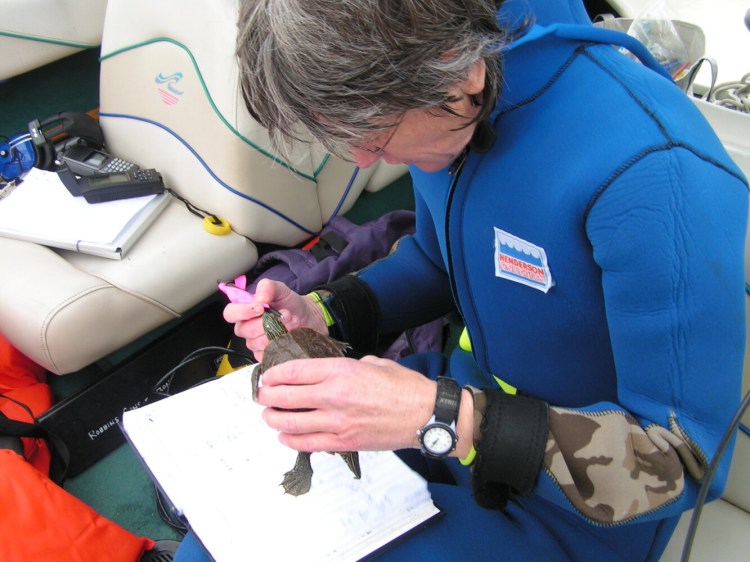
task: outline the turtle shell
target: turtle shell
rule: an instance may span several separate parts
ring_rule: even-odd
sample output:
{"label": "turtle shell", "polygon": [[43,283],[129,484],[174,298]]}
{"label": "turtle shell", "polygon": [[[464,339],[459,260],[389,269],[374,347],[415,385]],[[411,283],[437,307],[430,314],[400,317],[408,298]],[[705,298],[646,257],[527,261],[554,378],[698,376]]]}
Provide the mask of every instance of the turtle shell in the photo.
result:
{"label": "turtle shell", "polygon": [[297,328],[271,340],[264,351],[261,370],[263,371],[275,365],[294,359],[331,357],[342,357],[347,346],[342,343],[309,328]]}
{"label": "turtle shell", "polygon": [[[308,328],[298,328],[288,331],[279,320],[270,313],[265,313],[263,323],[269,342],[265,349],[260,367],[254,370],[251,380],[253,399],[257,400],[258,387],[262,373],[273,366],[295,359],[334,357],[343,357],[348,345]],[[312,484],[313,469],[310,463],[311,453],[300,451],[293,469],[285,473],[282,485],[286,493],[295,496],[303,495],[309,491]],[[358,480],[361,476],[358,452],[338,452],[338,453]]]}
{"label": "turtle shell", "polygon": [[263,326],[270,341],[265,349],[260,367],[254,370],[251,379],[253,400],[256,400],[261,376],[268,369],[276,365],[295,359],[334,357],[343,357],[345,351],[349,348],[348,344],[335,340],[312,329],[303,327],[287,331],[279,319],[271,313],[265,313],[263,319]]}

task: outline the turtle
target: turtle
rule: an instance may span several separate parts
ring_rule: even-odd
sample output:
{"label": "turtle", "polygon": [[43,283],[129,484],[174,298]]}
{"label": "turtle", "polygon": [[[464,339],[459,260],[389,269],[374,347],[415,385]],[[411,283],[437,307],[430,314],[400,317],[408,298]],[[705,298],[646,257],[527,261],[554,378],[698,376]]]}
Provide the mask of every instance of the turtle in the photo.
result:
{"label": "turtle", "polygon": [[[258,386],[263,372],[274,366],[290,360],[304,358],[343,357],[349,345],[324,335],[309,328],[302,327],[288,331],[279,319],[276,311],[265,311],[262,321],[269,342],[265,350],[261,364],[254,372],[251,379],[253,399],[257,399]],[[312,453],[300,451],[298,455],[294,467],[285,473],[281,484],[288,495],[299,496],[305,494],[310,490],[313,472],[310,460]],[[361,472],[358,452],[337,452],[357,479],[361,479]]]}

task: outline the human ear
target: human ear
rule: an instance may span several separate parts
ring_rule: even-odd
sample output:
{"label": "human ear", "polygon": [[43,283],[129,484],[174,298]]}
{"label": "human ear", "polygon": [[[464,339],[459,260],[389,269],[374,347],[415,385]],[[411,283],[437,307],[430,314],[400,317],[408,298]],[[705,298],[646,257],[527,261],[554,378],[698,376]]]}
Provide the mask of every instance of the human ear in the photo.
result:
{"label": "human ear", "polygon": [[461,91],[464,95],[470,96],[474,96],[484,91],[485,83],[485,78],[486,68],[484,59],[479,59],[469,70],[467,77],[460,85]]}

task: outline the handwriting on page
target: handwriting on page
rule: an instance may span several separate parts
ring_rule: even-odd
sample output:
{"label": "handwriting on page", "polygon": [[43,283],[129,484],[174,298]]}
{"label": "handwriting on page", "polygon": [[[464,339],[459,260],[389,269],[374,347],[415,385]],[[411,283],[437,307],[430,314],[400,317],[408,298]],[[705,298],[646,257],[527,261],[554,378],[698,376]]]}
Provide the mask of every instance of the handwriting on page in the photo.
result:
{"label": "handwriting on page", "polygon": [[284,494],[280,477],[294,462],[297,453],[281,444],[276,433],[261,420],[262,408],[251,399],[250,368],[225,376],[221,379],[125,414],[125,430],[167,495],[186,516],[193,528],[217,561],[246,560],[251,552],[253,559],[277,557],[282,543],[285,559],[357,559],[371,550],[372,544],[360,553],[363,543],[383,544],[436,512],[424,480],[409,469],[391,452],[363,452],[360,456],[363,478],[356,480],[339,456],[321,454],[313,455],[313,488],[307,495],[296,497]]}

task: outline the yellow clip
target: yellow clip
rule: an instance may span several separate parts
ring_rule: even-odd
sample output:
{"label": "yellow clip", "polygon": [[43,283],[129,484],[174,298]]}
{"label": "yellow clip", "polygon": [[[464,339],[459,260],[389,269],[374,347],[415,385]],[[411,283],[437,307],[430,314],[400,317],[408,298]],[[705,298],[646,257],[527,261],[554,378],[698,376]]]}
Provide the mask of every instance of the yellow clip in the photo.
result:
{"label": "yellow clip", "polygon": [[[472,352],[472,344],[466,328],[465,326],[459,338],[459,346],[463,351]],[[518,391],[517,388],[507,383],[493,374],[494,379],[503,391],[507,394],[515,395]]]}
{"label": "yellow clip", "polygon": [[517,394],[518,390],[517,388],[507,383],[495,375],[493,377],[502,390],[507,394],[513,395]]}
{"label": "yellow clip", "polygon": [[[208,233],[221,236],[231,233],[231,227],[229,223],[224,219],[218,217],[205,216],[202,222],[203,227]],[[219,222],[214,222],[217,217]]]}
{"label": "yellow clip", "polygon": [[468,352],[472,352],[472,346],[470,338],[466,327],[465,326],[459,338],[459,347],[463,350]]}

